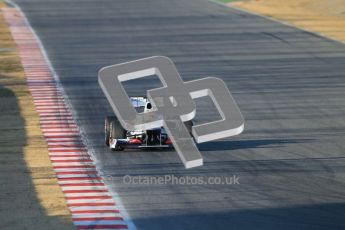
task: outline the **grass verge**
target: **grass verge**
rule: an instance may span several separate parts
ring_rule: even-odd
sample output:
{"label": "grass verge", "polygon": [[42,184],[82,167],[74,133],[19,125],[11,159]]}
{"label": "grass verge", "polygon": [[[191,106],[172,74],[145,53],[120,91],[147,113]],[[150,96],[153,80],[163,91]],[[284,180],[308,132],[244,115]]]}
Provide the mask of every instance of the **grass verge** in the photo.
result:
{"label": "grass verge", "polygon": [[282,0],[251,0],[249,1],[237,1],[229,4],[249,11],[270,17],[310,31],[316,32],[324,36],[343,42],[345,42],[345,0],[288,0],[290,1]]}

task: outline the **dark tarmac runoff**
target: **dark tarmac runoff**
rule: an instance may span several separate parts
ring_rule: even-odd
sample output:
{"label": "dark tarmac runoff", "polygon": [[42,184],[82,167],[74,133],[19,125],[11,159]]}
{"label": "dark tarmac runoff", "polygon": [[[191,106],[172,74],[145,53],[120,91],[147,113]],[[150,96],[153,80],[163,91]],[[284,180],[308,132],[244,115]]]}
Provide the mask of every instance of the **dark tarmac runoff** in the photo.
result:
{"label": "dark tarmac runoff", "polygon": [[[205,0],[71,0],[14,0],[24,12],[43,44],[70,102],[89,148],[110,189],[117,194],[131,219],[138,230],[203,229],[233,229],[240,230],[263,229],[267,230],[345,229],[345,45],[326,38]],[[174,61],[184,81],[194,80],[209,76],[221,78],[226,82],[245,118],[245,131],[239,136],[201,144],[199,148],[204,158],[204,166],[186,170],[174,151],[134,151],[112,152],[104,145],[103,128],[105,116],[113,114],[109,104],[98,84],[97,73],[101,67],[157,55],[168,56]],[[219,177],[238,176],[239,184],[226,185],[198,184],[123,184],[124,175],[139,176],[173,176]],[[196,123],[214,120],[217,115],[209,100],[197,100],[197,110]],[[141,79],[127,85],[131,95],[143,95],[147,89],[154,88],[160,85],[153,79]]]}

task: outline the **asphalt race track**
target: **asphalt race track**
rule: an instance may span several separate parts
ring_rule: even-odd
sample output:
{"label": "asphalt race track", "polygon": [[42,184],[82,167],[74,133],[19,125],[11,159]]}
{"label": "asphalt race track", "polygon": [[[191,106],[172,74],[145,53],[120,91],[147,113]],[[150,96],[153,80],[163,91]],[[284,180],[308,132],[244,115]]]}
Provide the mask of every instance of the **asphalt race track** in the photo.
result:
{"label": "asphalt race track", "polygon": [[[69,98],[89,147],[110,188],[118,194],[129,215],[138,229],[238,229],[345,229],[345,45],[256,16],[221,6],[206,0],[72,0],[16,0],[39,36]],[[97,82],[97,72],[101,67],[155,55],[163,55],[172,58],[185,81],[211,76],[222,78],[227,84],[246,119],[245,132],[236,137],[199,145],[206,164],[202,167],[186,170],[174,151],[157,152],[137,151],[112,152],[105,147],[103,139],[103,118],[112,112]],[[126,174],[148,176],[239,176],[240,185],[128,185],[123,183],[122,178]],[[198,100],[197,122],[211,121],[214,114],[207,100]],[[131,95],[142,95],[146,89],[156,87],[156,81],[144,81],[128,84]]]}

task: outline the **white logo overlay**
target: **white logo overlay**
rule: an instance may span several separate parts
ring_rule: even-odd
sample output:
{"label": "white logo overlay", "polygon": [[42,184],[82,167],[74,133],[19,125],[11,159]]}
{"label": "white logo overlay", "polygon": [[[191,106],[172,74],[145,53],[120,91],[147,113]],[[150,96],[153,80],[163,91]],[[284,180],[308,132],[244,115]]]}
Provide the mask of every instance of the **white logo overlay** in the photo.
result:
{"label": "white logo overlay", "polygon": [[[212,77],[208,77],[197,80],[185,82],[182,80],[174,64],[169,58],[161,56],[156,56],[130,62],[104,67],[99,72],[98,80],[101,87],[118,119],[123,127],[127,130],[134,130],[141,129],[145,130],[164,127],[170,138],[174,147],[183,163],[186,168],[190,168],[203,165],[203,159],[194,141],[200,143],[228,137],[240,134],[244,128],[244,119],[238,107],[224,81],[218,78]],[[143,113],[138,113],[132,105],[130,100],[121,82],[147,77],[154,75],[158,76],[164,87],[148,90],[147,96],[154,109],[151,111]],[[191,134],[183,123],[190,120],[196,116],[196,106],[193,99],[207,96],[210,97],[221,116],[220,120],[215,121],[203,124],[193,125]]]}

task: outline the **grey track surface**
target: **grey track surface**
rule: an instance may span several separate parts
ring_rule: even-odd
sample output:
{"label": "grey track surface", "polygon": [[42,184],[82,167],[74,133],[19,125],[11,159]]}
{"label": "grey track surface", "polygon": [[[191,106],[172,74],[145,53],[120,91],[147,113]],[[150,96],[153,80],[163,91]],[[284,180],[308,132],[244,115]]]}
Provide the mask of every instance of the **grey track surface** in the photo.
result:
{"label": "grey track surface", "polygon": [[[106,176],[113,176],[107,182],[111,188],[119,194],[125,207],[138,229],[315,229],[345,229],[345,46],[324,38],[204,0],[71,0],[17,0],[42,41],[45,48],[78,117],[78,122],[82,128],[99,167]],[[103,146],[103,119],[111,110],[97,82],[97,71],[104,66],[155,55],[168,56],[174,60],[184,80],[190,80],[208,76],[215,76],[225,80],[238,103],[246,120],[245,132],[238,137],[199,145],[205,160],[205,167],[185,170],[174,152],[152,152],[130,151],[114,153]],[[126,185],[122,183],[122,176],[128,174],[134,175],[219,176],[236,175],[240,177],[240,185]],[[210,119],[211,114],[208,103],[199,100],[199,121]],[[133,93],[140,92],[150,81],[130,85]]]}

